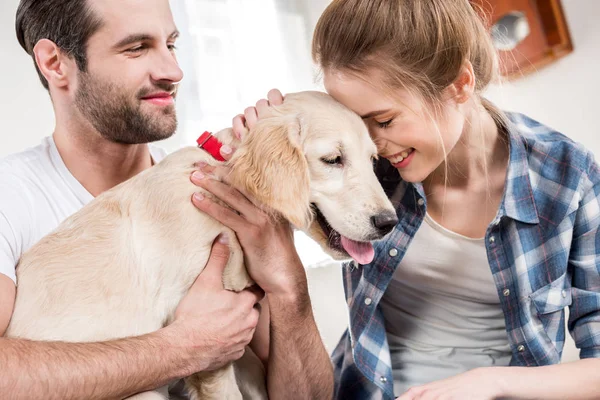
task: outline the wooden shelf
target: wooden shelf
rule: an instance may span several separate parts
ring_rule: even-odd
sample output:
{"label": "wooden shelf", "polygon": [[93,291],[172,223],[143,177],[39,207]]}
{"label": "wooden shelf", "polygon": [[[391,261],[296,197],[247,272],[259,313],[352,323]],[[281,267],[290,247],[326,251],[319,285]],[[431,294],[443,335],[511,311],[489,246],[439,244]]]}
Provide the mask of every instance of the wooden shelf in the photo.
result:
{"label": "wooden shelf", "polygon": [[490,22],[489,29],[504,16],[512,12],[522,12],[526,17],[530,32],[515,48],[509,51],[499,50],[500,60],[500,69],[503,76],[511,80],[530,74],[543,67],[572,52],[573,45],[560,0],[469,0],[480,8],[485,15],[486,21]]}

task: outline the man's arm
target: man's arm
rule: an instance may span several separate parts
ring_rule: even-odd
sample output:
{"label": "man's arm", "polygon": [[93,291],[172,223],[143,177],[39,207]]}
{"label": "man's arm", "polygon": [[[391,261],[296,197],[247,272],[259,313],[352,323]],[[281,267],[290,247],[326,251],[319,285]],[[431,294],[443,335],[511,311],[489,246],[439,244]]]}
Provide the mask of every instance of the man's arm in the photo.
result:
{"label": "man's arm", "polygon": [[179,348],[173,342],[174,337],[166,332],[161,332],[135,338],[99,343],[36,342],[20,339],[0,338],[0,365],[4,366],[0,379],[0,391],[9,399],[116,399],[161,386],[174,379],[185,376],[190,370],[182,355],[186,349]]}
{"label": "man's arm", "polygon": [[16,291],[16,287],[14,283],[11,279],[4,275],[0,273],[0,337],[3,336],[7,328],[12,315],[14,304]]}
{"label": "man's arm", "polygon": [[[263,313],[257,335],[251,346],[264,363],[267,358],[267,386],[270,399],[331,399],[333,395],[333,368],[317,329],[311,308],[305,271],[295,249],[292,232],[287,222],[273,220],[238,191],[220,180],[193,175],[191,179],[196,184],[207,190],[238,212],[223,206],[207,197],[193,199],[194,205],[234,231],[244,251],[246,266],[250,275],[264,291],[263,312],[270,314],[268,318]],[[223,177],[228,176],[227,166],[215,167],[204,166],[203,172]],[[270,329],[265,328],[270,319]]]}
{"label": "man's arm", "polygon": [[255,334],[250,346],[255,354],[261,359],[267,371],[267,385],[270,397],[275,399],[290,397],[290,393],[297,393],[298,398],[324,399],[330,399],[333,394],[333,373],[330,359],[323,345],[321,336],[316,325],[306,286],[300,285],[296,289],[298,293],[305,293],[301,296],[293,295],[288,297],[273,295],[268,295],[261,303],[261,313]]}
{"label": "man's arm", "polygon": [[[22,339],[0,338],[0,363],[2,370],[0,377],[0,391],[2,398],[15,399],[119,399],[140,392],[159,387],[175,379],[190,375],[198,371],[215,369],[241,357],[254,332],[258,317],[254,305],[262,295],[251,291],[235,293],[223,289],[221,277],[229,255],[229,248],[224,244],[215,242],[208,265],[178,307],[175,320],[172,324],[156,332],[142,336],[98,343],[36,342]],[[0,325],[8,325],[14,302],[14,282],[0,275],[0,314],[2,318]]]}
{"label": "man's arm", "polygon": [[296,294],[287,296],[270,295],[268,299],[270,315],[270,347],[268,366],[268,380],[267,385],[270,397],[274,399],[284,398],[289,399],[331,399],[333,395],[333,371],[331,361],[326,351],[314,319],[307,288],[302,285],[297,288]]}

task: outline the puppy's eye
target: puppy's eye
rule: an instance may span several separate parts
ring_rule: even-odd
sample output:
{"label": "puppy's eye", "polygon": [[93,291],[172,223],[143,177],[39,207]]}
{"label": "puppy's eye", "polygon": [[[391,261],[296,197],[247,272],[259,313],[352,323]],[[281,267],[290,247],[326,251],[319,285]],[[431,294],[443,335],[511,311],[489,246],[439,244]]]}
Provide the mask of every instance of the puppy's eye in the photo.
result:
{"label": "puppy's eye", "polygon": [[321,161],[329,165],[334,166],[341,166],[342,164],[342,157],[340,156],[338,156],[333,158],[329,157],[325,157],[321,158]]}

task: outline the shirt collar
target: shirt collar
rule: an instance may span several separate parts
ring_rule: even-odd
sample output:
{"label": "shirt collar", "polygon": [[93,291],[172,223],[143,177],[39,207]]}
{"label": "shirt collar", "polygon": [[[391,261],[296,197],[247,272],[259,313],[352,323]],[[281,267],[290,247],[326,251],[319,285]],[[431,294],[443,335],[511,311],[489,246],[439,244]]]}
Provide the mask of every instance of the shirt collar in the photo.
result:
{"label": "shirt collar", "polygon": [[519,122],[515,121],[516,115],[507,113],[509,119],[507,128],[509,140],[509,164],[506,179],[504,195],[501,205],[501,213],[517,221],[531,224],[535,224],[539,223],[538,212],[535,203],[534,193],[530,178],[530,170],[528,156],[525,139],[521,133],[519,127]]}

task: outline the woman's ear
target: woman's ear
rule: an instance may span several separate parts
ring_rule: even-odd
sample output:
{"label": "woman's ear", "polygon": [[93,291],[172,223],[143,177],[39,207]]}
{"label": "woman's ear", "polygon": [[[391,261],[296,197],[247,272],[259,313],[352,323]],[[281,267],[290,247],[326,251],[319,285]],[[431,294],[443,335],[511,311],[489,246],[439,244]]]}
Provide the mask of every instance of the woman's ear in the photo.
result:
{"label": "woman's ear", "polygon": [[58,47],[55,43],[47,39],[42,39],[37,42],[33,50],[37,66],[41,73],[46,79],[50,86],[62,88],[66,87],[69,82],[69,71],[73,68],[74,61],[67,56]]}
{"label": "woman's ear", "polygon": [[455,81],[449,86],[450,95],[449,97],[453,99],[458,103],[465,103],[471,98],[475,91],[476,84],[476,80],[472,65],[468,60],[464,62],[459,74]]}
{"label": "woman's ear", "polygon": [[230,179],[233,185],[243,188],[258,201],[279,213],[295,226],[299,228],[308,226],[311,220],[311,214],[309,201],[310,182],[308,165],[301,147],[300,138],[300,125],[298,120],[283,122],[281,117],[272,117],[258,122],[255,128],[248,133],[243,144],[235,153],[231,161],[232,166]]}

